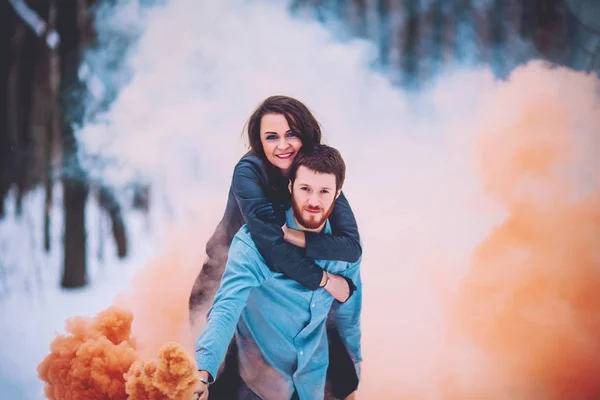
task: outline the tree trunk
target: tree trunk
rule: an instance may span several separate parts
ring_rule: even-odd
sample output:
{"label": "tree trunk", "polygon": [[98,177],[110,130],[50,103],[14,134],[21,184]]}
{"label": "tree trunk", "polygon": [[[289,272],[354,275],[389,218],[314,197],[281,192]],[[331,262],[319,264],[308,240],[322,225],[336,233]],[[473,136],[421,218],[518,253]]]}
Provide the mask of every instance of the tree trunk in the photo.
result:
{"label": "tree trunk", "polygon": [[391,43],[391,24],[390,20],[391,0],[377,0],[378,30],[378,54],[379,64],[385,68],[389,67],[389,58]]}
{"label": "tree trunk", "polygon": [[496,75],[504,77],[507,71],[505,69],[506,61],[508,57],[506,50],[507,35],[505,26],[506,20],[505,0],[494,0],[494,1],[488,12],[488,38],[489,38],[487,47],[490,49],[490,56],[488,61]]}
{"label": "tree trunk", "polygon": [[32,185],[32,160],[34,152],[32,133],[32,111],[35,78],[36,76],[36,67],[38,63],[40,50],[43,49],[40,41],[31,29],[23,23],[22,25],[25,30],[24,40],[21,44],[21,55],[17,85],[18,95],[18,111],[16,115],[17,121],[16,131],[17,135],[16,162],[14,169],[16,177],[17,195],[17,213],[20,215],[22,211],[22,202],[23,198]]}
{"label": "tree trunk", "polygon": [[111,223],[113,237],[117,248],[117,254],[119,258],[124,258],[127,254],[127,239],[124,221],[122,215],[120,205],[113,193],[106,187],[99,187],[99,202],[101,206],[109,216]]}
{"label": "tree trunk", "polygon": [[73,288],[85,286],[87,282],[86,266],[87,256],[85,220],[85,208],[88,192],[88,188],[85,175],[78,161],[76,139],[74,133],[73,125],[81,122],[83,117],[83,107],[81,95],[83,87],[77,76],[77,70],[80,60],[81,33],[79,25],[81,9],[79,1],[58,1],[57,5],[57,28],[62,41],[60,48],[61,66],[60,92],[62,147],[63,164],[62,178],[64,194],[64,219],[65,223],[64,240],[64,270],[62,282],[62,286],[66,288]]}
{"label": "tree trunk", "polygon": [[443,3],[446,3],[442,0],[435,0],[432,6],[431,17],[431,26],[432,32],[430,57],[430,76],[436,73],[442,66],[444,59],[444,47],[445,43],[447,26],[449,18],[444,12],[445,8]]}
{"label": "tree trunk", "polygon": [[349,6],[348,14],[349,24],[353,32],[355,32],[358,37],[367,38],[367,9],[365,0],[352,0]]}
{"label": "tree trunk", "polygon": [[[7,102],[7,146],[9,150],[8,164],[9,182],[13,183],[15,181],[18,156],[21,150],[19,147],[20,123],[21,103],[20,98],[21,94],[20,89],[21,76],[22,52],[26,34],[26,26],[22,23],[17,23],[11,39],[10,64],[8,75]],[[20,214],[19,202],[17,200],[17,214]]]}
{"label": "tree trunk", "polygon": [[[59,128],[59,108],[57,107],[60,72],[58,63],[59,59],[56,50],[47,49],[48,61],[48,88],[49,94],[48,105],[46,111],[46,128],[45,132],[46,140],[45,144],[43,177],[45,193],[44,216],[44,248],[47,253],[51,250],[51,216],[54,182],[54,150]],[[56,6],[54,0],[50,0],[48,15],[49,30],[56,29]]]}
{"label": "tree trunk", "polygon": [[9,73],[12,56],[12,42],[16,19],[11,7],[7,1],[0,1],[0,54],[4,55],[0,60],[0,218],[4,217],[4,201],[10,188],[12,177],[12,153],[11,144],[9,138],[8,105]]}
{"label": "tree trunk", "polygon": [[404,83],[406,87],[413,88],[417,85],[419,56],[419,40],[422,28],[420,25],[419,0],[404,0],[406,18],[404,28],[402,32],[402,51],[402,66],[405,74]]}

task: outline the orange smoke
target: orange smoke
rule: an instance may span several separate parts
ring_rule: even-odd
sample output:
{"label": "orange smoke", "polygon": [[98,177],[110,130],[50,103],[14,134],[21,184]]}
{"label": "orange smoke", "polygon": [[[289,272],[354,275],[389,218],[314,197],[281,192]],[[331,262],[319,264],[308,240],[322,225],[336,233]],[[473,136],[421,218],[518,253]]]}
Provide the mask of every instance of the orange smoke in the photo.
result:
{"label": "orange smoke", "polygon": [[168,343],[160,350],[157,362],[146,363],[136,361],[125,376],[126,384],[126,390],[130,400],[164,399],[165,395],[169,399],[182,399],[191,398],[198,381],[195,364],[178,343]]}
{"label": "orange smoke", "polygon": [[[140,270],[133,279],[131,289],[117,298],[115,304],[132,311],[135,317],[132,324],[133,335],[136,339],[138,355],[144,359],[152,359],[166,342],[175,342],[180,343],[189,354],[193,354],[195,341],[200,332],[192,332],[189,321],[188,301],[195,280],[205,258],[204,247],[197,244],[203,242],[201,229],[195,224],[191,226],[170,226],[164,240],[164,251],[162,255],[152,260]],[[205,224],[211,226],[217,224]]]}
{"label": "orange smoke", "polygon": [[98,314],[93,320],[80,317],[73,318],[67,321],[66,326],[67,335],[59,335],[51,344],[51,352],[38,367],[38,372],[41,379],[46,382],[45,393],[49,399],[91,399],[96,398],[125,399],[125,383],[122,375],[128,371],[136,356],[134,346],[129,341],[131,329],[132,314],[126,311],[114,308],[110,308]]}
{"label": "orange smoke", "polygon": [[599,82],[596,78],[563,69],[552,70],[533,64],[513,72],[509,81],[501,86],[493,99],[480,132],[482,174],[486,187],[506,212],[506,217],[476,249],[472,265],[460,288],[453,311],[457,331],[473,342],[486,360],[493,378],[468,388],[450,379],[445,396],[449,398],[532,398],[536,399],[597,398],[600,394],[600,208],[600,189],[597,182],[600,165],[598,155],[600,140]]}
{"label": "orange smoke", "polygon": [[180,399],[191,395],[196,384],[196,366],[179,344],[168,343],[160,351],[158,361],[145,364],[139,361],[134,340],[131,336],[133,314],[126,310],[113,306],[101,312],[93,319],[78,317],[68,320],[66,324],[67,335],[59,335],[51,344],[51,352],[38,367],[39,376],[46,383],[45,392],[47,398],[61,400],[98,399],[127,399],[129,394],[131,399]]}

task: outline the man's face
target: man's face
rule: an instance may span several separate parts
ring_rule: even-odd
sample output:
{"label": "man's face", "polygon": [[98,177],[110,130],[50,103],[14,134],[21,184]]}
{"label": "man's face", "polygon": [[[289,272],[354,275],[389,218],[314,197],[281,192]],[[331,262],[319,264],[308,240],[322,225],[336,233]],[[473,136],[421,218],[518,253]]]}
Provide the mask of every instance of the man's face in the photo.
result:
{"label": "man's face", "polygon": [[297,171],[295,180],[291,188],[292,196],[292,204],[294,216],[299,224],[308,229],[321,229],[333,210],[334,203],[339,193],[336,189],[336,179],[334,174],[321,174],[309,169],[304,166],[300,166]]}

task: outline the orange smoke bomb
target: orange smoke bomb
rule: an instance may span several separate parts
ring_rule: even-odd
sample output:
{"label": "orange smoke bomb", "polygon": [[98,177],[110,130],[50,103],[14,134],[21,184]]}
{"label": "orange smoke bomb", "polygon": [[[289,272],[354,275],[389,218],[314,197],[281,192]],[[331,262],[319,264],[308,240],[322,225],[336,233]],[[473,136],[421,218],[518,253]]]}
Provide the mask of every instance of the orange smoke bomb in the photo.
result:
{"label": "orange smoke bomb", "polygon": [[38,367],[38,375],[46,384],[44,389],[47,398],[53,400],[114,399],[125,399],[125,381],[123,377],[136,359],[136,353],[133,344],[129,342],[133,315],[128,311],[110,306],[107,310],[101,312],[92,320],[81,317],[70,318],[66,324],[67,335],[60,335],[50,344],[51,352]]}
{"label": "orange smoke bomb", "polygon": [[66,324],[67,335],[58,335],[51,344],[51,352],[38,366],[39,377],[46,383],[44,390],[47,398],[52,400],[127,399],[152,400],[183,399],[190,398],[198,381],[195,363],[179,343],[169,342],[161,347],[156,361],[144,362],[139,358],[131,332],[133,314],[126,310],[112,305],[92,319],[80,317],[69,319]]}

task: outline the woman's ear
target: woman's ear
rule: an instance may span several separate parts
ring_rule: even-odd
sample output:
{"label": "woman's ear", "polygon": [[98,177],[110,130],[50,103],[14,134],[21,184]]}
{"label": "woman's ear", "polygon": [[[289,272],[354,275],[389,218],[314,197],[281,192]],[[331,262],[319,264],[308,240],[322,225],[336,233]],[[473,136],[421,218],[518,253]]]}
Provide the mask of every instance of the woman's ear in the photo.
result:
{"label": "woman's ear", "polygon": [[288,184],[288,189],[291,195],[292,191],[292,184],[291,179]]}

